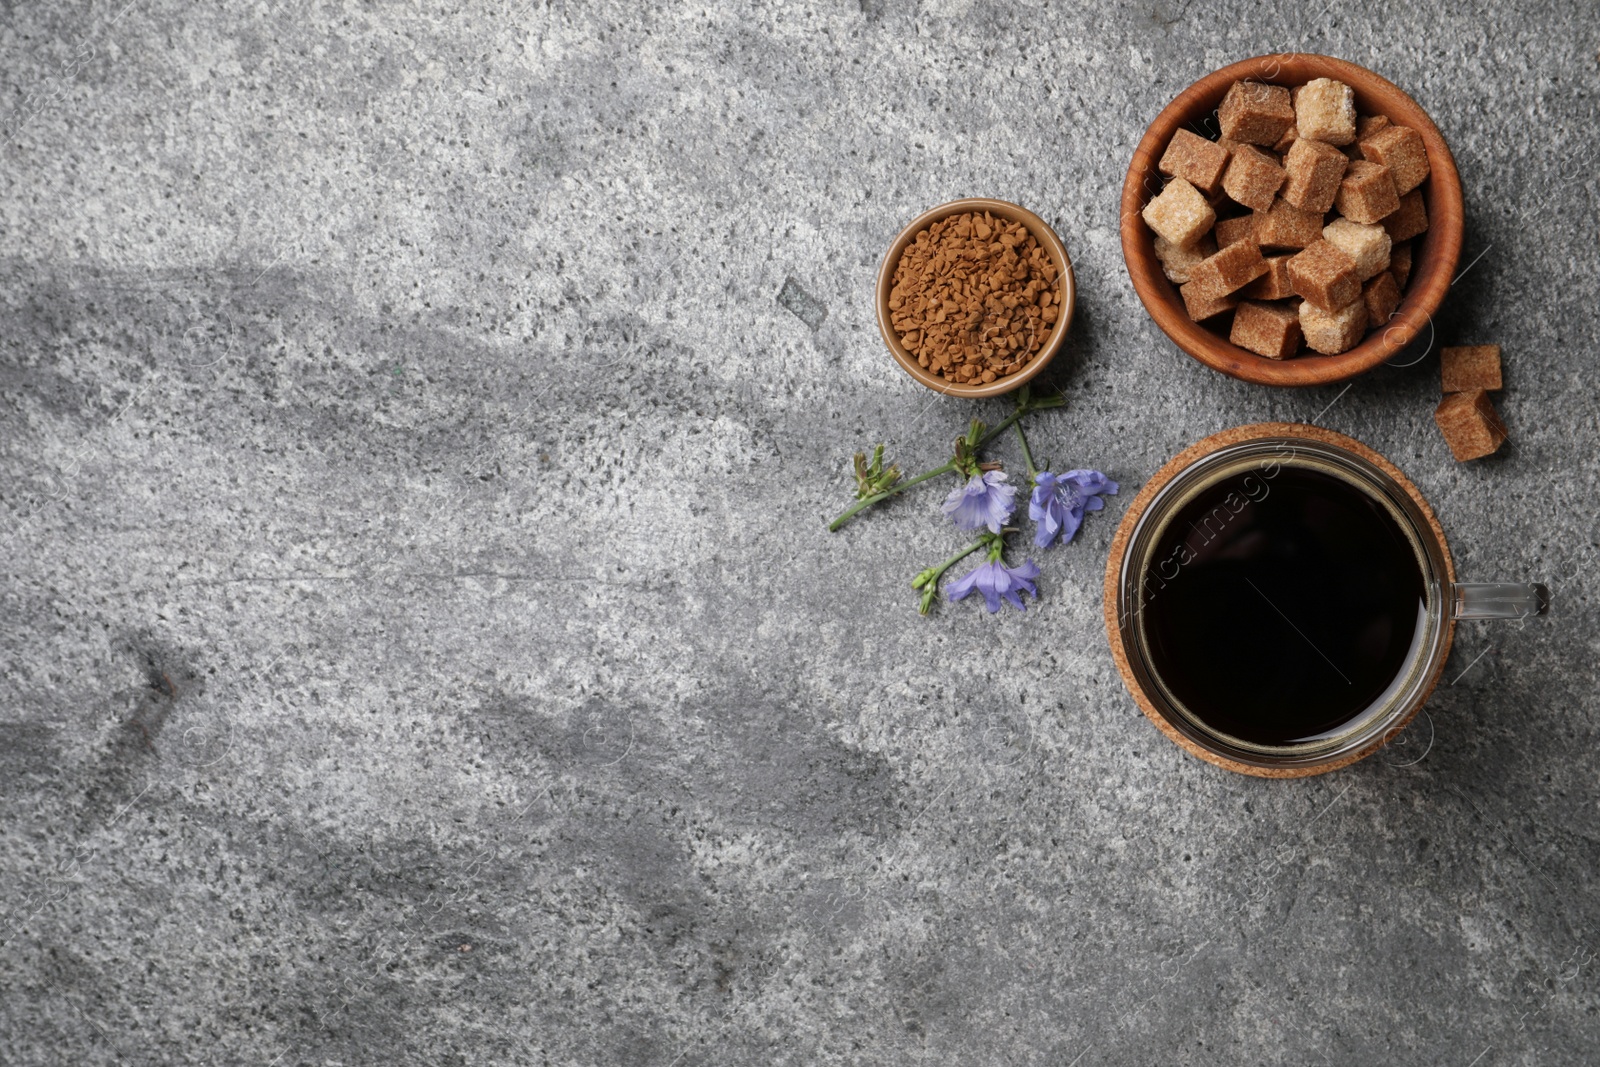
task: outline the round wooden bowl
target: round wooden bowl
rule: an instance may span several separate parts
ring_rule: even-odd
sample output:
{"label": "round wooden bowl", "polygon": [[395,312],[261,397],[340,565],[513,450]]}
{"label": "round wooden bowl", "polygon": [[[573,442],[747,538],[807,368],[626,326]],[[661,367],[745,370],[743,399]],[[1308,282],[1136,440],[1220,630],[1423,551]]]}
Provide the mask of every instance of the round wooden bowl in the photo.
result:
{"label": "round wooden bowl", "polygon": [[[1060,237],[1039,216],[1015,204],[996,199],[970,198],[942,204],[918,216],[900,233],[887,252],[879,272],[876,289],[877,320],[883,338],[893,358],[911,377],[929,388],[948,395],[967,398],[984,398],[1002,395],[1018,389],[1040,374],[1062,347],[1075,311],[1076,286],[1070,259]],[[889,302],[895,270],[903,253],[921,230],[951,215],[983,211],[1023,224],[1035,237],[1057,267],[1061,314],[1045,343],[1030,362],[1018,371],[985,385],[965,385],[949,382],[919,365],[915,356],[904,347],[890,320]]]}
{"label": "round wooden bowl", "polygon": [[[1459,260],[1463,236],[1463,202],[1459,175],[1445,140],[1423,109],[1398,87],[1377,74],[1349,62],[1321,55],[1283,54],[1247,59],[1213,72],[1184,91],[1156,117],[1137,146],[1122,190],[1120,231],[1125,261],[1136,292],[1158,326],[1186,353],[1215,370],[1246,381],[1277,386],[1309,386],[1344,381],[1392,359],[1427,326],[1449,289]],[[1431,173],[1422,186],[1430,227],[1416,242],[1412,270],[1397,312],[1386,328],[1372,331],[1357,347],[1338,355],[1303,354],[1282,361],[1269,359],[1232,344],[1225,334],[1189,319],[1177,287],[1166,278],[1154,251],[1154,235],[1140,216],[1144,206],[1163,186],[1156,166],[1175,132],[1186,125],[1203,134],[1217,129],[1213,113],[1234,81],[1249,80],[1294,86],[1324,76],[1351,86],[1359,114],[1380,114],[1421,134],[1428,153]]]}

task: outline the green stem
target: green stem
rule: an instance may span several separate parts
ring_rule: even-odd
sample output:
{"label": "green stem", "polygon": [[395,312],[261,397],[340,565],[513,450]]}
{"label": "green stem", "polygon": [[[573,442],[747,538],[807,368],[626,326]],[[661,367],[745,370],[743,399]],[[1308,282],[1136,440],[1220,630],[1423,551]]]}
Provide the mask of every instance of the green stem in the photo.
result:
{"label": "green stem", "polygon": [[1013,429],[1025,462],[1029,478],[1030,485],[1036,481],[1039,473],[1020,422],[1013,425]]}
{"label": "green stem", "polygon": [[918,578],[922,579],[921,584],[936,583],[949,568],[972,553],[988,546],[989,540],[985,538],[976,541],[942,562],[920,573]]}
{"label": "green stem", "polygon": [[922,597],[919,607],[919,614],[927,615],[937,594],[939,583],[944,573],[956,563],[989,544],[988,538],[981,538],[954,555],[937,565],[921,572],[913,579],[912,586],[922,590]]}
{"label": "green stem", "polygon": [[955,463],[951,462],[906,480],[883,492],[860,500],[831,522],[828,528],[830,532],[835,532],[862,510],[888,499],[920,483],[946,473],[951,473],[956,470]]}
{"label": "green stem", "polygon": [[[957,465],[952,461],[908,479],[881,493],[859,500],[829,524],[828,532],[836,532],[863,510],[899,494],[916,485],[944,474],[957,472]],[[1020,401],[1013,412],[990,429],[979,439],[977,447],[982,447],[1014,425],[1022,418],[1033,411],[1062,406],[1064,398],[1055,396]]]}
{"label": "green stem", "polygon": [[1060,397],[1050,397],[1031,401],[1025,406],[1020,406],[1003,420],[998,423],[980,438],[978,447],[985,445],[1014,425],[1023,417],[1035,411],[1061,406],[1064,402]]}

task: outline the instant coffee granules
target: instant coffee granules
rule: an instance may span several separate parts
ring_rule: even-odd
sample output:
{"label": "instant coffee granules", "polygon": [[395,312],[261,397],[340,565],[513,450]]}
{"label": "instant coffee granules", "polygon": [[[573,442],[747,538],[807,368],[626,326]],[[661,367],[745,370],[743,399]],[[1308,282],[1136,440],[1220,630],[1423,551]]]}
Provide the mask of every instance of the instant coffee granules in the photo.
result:
{"label": "instant coffee granules", "polygon": [[922,367],[954,384],[987,384],[1021,369],[1047,342],[1060,313],[1057,265],[1024,224],[982,211],[949,216],[918,232],[897,263],[889,298],[890,320],[903,345]]}

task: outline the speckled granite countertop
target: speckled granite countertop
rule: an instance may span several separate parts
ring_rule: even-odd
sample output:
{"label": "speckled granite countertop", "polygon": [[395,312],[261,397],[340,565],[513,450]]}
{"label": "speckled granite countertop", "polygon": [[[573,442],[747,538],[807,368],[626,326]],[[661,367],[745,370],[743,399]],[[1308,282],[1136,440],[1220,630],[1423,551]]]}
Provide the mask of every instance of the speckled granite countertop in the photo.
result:
{"label": "speckled granite countertop", "polygon": [[[1333,4],[1312,18],[1270,3],[1096,7],[883,1],[796,5],[250,3],[219,9],[154,0],[72,1],[0,9],[0,503],[4,668],[0,725],[0,1063],[31,1064],[1230,1064],[1581,1064],[1600,1046],[1596,673],[1597,25],[1584,5]],[[1099,624],[1099,572],[1127,497],[1171,454],[1216,429],[1261,420],[1311,421],[1358,437],[1399,463],[1435,504],[1465,576],[1548,579],[1557,612],[1525,627],[1465,626],[1428,715],[1384,755],[1324,779],[1287,783],[1233,777],[1185,755],[1151,729],[1118,683]],[[1182,356],[1149,322],[1122,270],[1115,199],[1132,144],[1175,92],[1223,62],[1285,48],[1337,54],[1390,76],[1429,109],[1455,151],[1467,194],[1466,269],[1437,321],[1437,340],[1504,344],[1511,443],[1493,460],[1457,466],[1432,425],[1438,356],[1423,349],[1346,387],[1279,393],[1226,380]],[[1051,220],[1075,257],[1079,317],[1052,377],[1070,403],[1036,420],[1035,448],[1067,465],[1104,469],[1126,487],[1072,545],[1042,558],[1041,600],[1024,615],[951,605],[919,619],[907,579],[955,544],[927,495],[904,499],[830,537],[822,523],[848,500],[847,456],[881,438],[908,469],[936,465],[968,418],[1007,408],[935,399],[889,364],[870,314],[882,248],[911,214],[963,194],[1010,198]]]}

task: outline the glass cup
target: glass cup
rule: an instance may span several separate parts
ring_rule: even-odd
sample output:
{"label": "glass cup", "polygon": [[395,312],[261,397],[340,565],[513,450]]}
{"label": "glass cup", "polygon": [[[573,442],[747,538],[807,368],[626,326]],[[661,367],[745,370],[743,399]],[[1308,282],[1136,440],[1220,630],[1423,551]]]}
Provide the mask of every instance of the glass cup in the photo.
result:
{"label": "glass cup", "polygon": [[[1369,755],[1404,729],[1429,696],[1447,660],[1457,620],[1522,619],[1547,613],[1550,593],[1542,583],[1458,583],[1442,528],[1415,486],[1384,458],[1353,439],[1320,428],[1295,424],[1269,423],[1243,427],[1207,438],[1175,458],[1136,496],[1114,540],[1106,574],[1105,609],[1108,638],[1125,683],[1144,713],[1171,739],[1195,755],[1233,771],[1267,777],[1298,777],[1331,771]],[[1249,473],[1265,485],[1288,465],[1336,476],[1370,496],[1390,517],[1416,550],[1425,598],[1417,632],[1404,663],[1378,700],[1337,729],[1304,742],[1274,746],[1251,743],[1225,734],[1183,706],[1160,676],[1142,621],[1141,606],[1151,586],[1157,544],[1182,505],[1220,481]]]}

